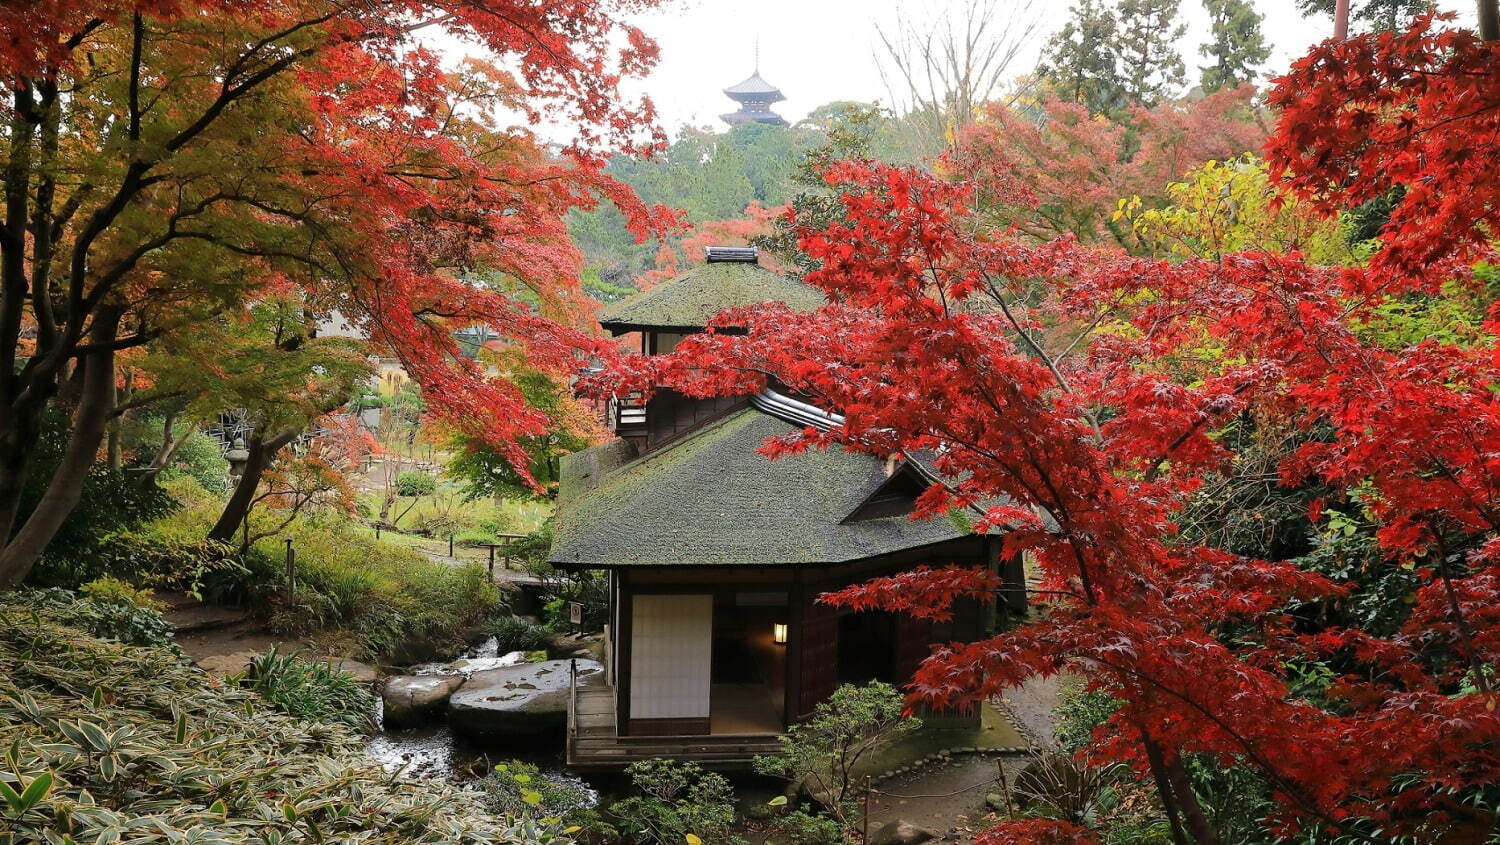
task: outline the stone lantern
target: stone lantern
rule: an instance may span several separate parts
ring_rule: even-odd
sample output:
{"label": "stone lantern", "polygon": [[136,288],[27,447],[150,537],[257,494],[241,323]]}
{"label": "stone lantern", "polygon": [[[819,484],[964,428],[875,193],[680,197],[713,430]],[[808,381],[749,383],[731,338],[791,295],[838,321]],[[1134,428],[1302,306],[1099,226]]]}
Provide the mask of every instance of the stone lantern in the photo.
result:
{"label": "stone lantern", "polygon": [[243,438],[237,437],[232,443],[230,449],[223,455],[229,464],[229,476],[231,480],[237,483],[242,477],[250,456],[250,453]]}

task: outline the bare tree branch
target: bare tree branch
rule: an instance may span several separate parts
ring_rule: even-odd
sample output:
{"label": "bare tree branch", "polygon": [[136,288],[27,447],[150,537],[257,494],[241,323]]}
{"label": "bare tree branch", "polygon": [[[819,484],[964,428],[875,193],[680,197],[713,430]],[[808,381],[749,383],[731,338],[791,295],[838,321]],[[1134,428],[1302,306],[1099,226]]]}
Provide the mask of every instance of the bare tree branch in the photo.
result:
{"label": "bare tree branch", "polygon": [[902,116],[919,150],[936,153],[948,145],[958,129],[973,119],[977,109],[989,102],[1012,103],[1024,90],[1013,85],[1019,72],[1015,65],[1039,32],[1042,11],[1036,0],[966,0],[959,8],[919,9],[915,14],[905,7],[899,8],[892,27],[876,27],[883,54],[876,57],[893,108]]}

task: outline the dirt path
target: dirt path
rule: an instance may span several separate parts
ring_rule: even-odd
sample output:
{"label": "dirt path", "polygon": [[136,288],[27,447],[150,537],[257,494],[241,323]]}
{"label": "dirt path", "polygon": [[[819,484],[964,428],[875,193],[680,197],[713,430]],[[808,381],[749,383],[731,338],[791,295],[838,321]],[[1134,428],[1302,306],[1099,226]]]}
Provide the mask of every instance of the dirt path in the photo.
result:
{"label": "dirt path", "polygon": [[1010,720],[1034,745],[1050,748],[1056,747],[1054,736],[1055,717],[1053,712],[1060,700],[1060,690],[1070,677],[1066,675],[1055,675],[1048,678],[1034,677],[1020,687],[1007,691],[1002,700],[1002,705]]}
{"label": "dirt path", "polygon": [[243,671],[251,656],[275,648],[282,653],[299,652],[306,657],[328,662],[364,681],[374,681],[378,674],[374,668],[349,658],[347,651],[304,639],[281,636],[269,631],[247,611],[205,604],[182,594],[158,594],[157,599],[167,605],[163,615],[175,630],[174,642],[199,666],[215,676]]}
{"label": "dirt path", "polygon": [[1030,758],[1024,755],[989,756],[985,755],[960,755],[943,764],[925,767],[920,771],[893,778],[876,787],[878,793],[871,803],[869,828],[872,833],[888,822],[902,820],[931,831],[946,841],[969,842],[975,832],[985,829],[996,820],[986,804],[987,795],[1000,792],[998,764],[1003,758],[1007,778],[1013,778]]}
{"label": "dirt path", "polygon": [[[880,793],[871,803],[869,829],[873,832],[886,823],[900,819],[929,830],[945,841],[968,842],[975,833],[993,824],[998,818],[986,802],[987,795],[1004,793],[1000,787],[998,764],[1003,758],[1007,780],[1011,781],[1032,758],[1024,754],[1008,754],[1000,757],[985,755],[955,755],[950,761],[891,779],[877,786]],[[1059,701],[1060,688],[1068,681],[1066,675],[1048,678],[1036,678],[1006,694],[1000,703],[1008,721],[1035,747],[1055,747],[1053,711]]]}

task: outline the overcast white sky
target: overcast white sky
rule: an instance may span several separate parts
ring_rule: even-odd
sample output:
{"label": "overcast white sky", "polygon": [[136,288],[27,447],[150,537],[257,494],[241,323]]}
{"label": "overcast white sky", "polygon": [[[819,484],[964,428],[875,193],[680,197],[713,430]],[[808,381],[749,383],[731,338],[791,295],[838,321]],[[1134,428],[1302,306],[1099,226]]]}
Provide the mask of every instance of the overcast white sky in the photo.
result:
{"label": "overcast white sky", "polygon": [[[876,62],[877,25],[891,26],[903,0],[670,0],[663,9],[640,16],[635,21],[660,43],[662,58],[655,72],[641,87],[657,103],[664,127],[674,134],[682,124],[722,126],[716,117],[734,107],[720,90],[742,80],[753,70],[755,42],[759,34],[761,74],[788,97],[775,108],[793,122],[815,107],[834,100],[888,100]],[[1264,31],[1274,50],[1267,70],[1278,72],[1310,45],[1331,35],[1331,22],[1326,18],[1303,19],[1292,0],[1257,0],[1256,5],[1265,18]],[[1181,0],[1182,16],[1189,30],[1179,47],[1188,64],[1190,80],[1195,81],[1201,59],[1197,52],[1208,31],[1206,16],[1199,0]],[[1035,0],[1043,18],[1042,34],[1017,64],[1020,71],[1033,68],[1043,40],[1067,20],[1070,0]],[[904,0],[908,19],[961,7],[966,0]],[[1438,8],[1457,11],[1471,20],[1473,4],[1467,0],[1440,0]]]}

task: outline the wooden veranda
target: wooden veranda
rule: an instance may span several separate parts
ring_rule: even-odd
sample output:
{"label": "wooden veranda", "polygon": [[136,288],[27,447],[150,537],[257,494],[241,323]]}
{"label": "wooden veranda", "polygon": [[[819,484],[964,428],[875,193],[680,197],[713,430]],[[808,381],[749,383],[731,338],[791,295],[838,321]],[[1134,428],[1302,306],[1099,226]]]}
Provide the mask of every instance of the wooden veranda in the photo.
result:
{"label": "wooden veranda", "polygon": [[569,705],[566,758],[568,767],[578,771],[604,771],[619,770],[636,761],[664,757],[695,762],[709,769],[724,771],[750,768],[753,757],[773,753],[778,749],[778,734],[716,734],[683,736],[620,737],[616,731],[615,690],[612,686],[580,687],[575,684],[572,688]]}

